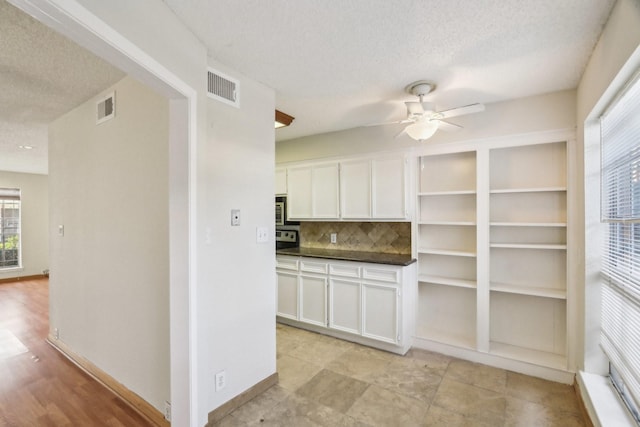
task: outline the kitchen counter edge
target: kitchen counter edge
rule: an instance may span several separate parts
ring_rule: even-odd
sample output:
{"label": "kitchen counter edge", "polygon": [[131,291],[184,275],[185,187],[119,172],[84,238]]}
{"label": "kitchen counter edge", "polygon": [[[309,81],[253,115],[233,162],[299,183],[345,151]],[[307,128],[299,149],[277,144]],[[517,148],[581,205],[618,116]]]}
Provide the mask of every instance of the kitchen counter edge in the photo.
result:
{"label": "kitchen counter edge", "polygon": [[287,248],[276,250],[276,255],[295,256],[317,258],[330,259],[344,261],[360,262],[401,266],[407,266],[417,261],[409,255],[385,253],[339,250],[316,249],[308,248]]}

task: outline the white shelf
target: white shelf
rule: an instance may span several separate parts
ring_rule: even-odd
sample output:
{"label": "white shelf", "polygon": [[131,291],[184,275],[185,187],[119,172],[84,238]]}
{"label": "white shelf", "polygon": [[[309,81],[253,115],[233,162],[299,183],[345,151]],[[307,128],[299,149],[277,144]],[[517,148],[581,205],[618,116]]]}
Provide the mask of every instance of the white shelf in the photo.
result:
{"label": "white shelf", "polygon": [[436,191],[420,192],[416,194],[419,196],[432,196],[455,195],[469,195],[476,194],[476,190],[454,190],[450,191]]}
{"label": "white shelf", "polygon": [[529,249],[552,250],[566,250],[568,245],[562,244],[534,244],[512,243],[490,243],[490,248],[497,248],[520,249]]}
{"label": "white shelf", "polygon": [[467,226],[475,226],[477,222],[469,221],[418,221],[418,225],[446,225]]}
{"label": "white shelf", "polygon": [[534,188],[515,188],[495,189],[491,189],[490,192],[492,194],[498,194],[519,193],[525,193],[548,192],[563,192],[567,191],[567,187],[536,187]]}
{"label": "white shelf", "polygon": [[448,286],[458,287],[472,289],[476,289],[476,281],[463,279],[459,279],[439,276],[428,275],[424,274],[420,274],[418,277],[418,281],[422,283],[429,283]]}
{"label": "white shelf", "polygon": [[491,283],[490,286],[491,291],[533,296],[550,298],[566,300],[566,290],[562,289],[557,289],[534,287],[527,287],[498,283]]}
{"label": "white shelf", "polygon": [[418,248],[418,253],[424,254],[445,255],[449,256],[472,257],[476,257],[476,251],[470,251],[452,250],[448,249],[428,248]]}
{"label": "white shelf", "polygon": [[536,350],[492,341],[490,344],[490,353],[499,356],[531,363],[561,370],[567,370],[567,359],[565,355],[563,355]]}
{"label": "white shelf", "polygon": [[452,346],[474,350],[476,349],[475,341],[472,337],[454,334],[449,332],[442,331],[438,331],[424,327],[417,331],[416,338],[432,341]]}
{"label": "white shelf", "polygon": [[489,226],[504,227],[566,227],[568,223],[564,222],[551,222],[547,223],[543,222],[491,222]]}

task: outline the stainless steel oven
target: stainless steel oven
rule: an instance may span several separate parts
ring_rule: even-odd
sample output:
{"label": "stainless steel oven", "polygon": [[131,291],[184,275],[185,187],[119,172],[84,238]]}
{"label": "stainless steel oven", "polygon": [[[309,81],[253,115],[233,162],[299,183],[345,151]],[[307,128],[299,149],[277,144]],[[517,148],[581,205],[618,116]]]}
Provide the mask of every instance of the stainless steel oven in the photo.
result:
{"label": "stainless steel oven", "polygon": [[289,221],[287,211],[287,200],[286,196],[276,196],[275,201],[275,227],[281,226],[292,225],[299,225],[299,222],[295,221]]}

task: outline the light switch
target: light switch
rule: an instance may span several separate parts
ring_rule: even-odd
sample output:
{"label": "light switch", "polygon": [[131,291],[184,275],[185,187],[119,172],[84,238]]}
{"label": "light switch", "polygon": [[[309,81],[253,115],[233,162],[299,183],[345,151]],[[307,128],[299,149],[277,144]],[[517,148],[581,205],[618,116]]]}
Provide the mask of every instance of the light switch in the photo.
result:
{"label": "light switch", "polygon": [[256,242],[259,243],[267,243],[269,240],[269,228],[267,227],[257,227],[256,230]]}
{"label": "light switch", "polygon": [[240,209],[232,209],[231,212],[231,225],[234,226],[239,226],[240,224]]}

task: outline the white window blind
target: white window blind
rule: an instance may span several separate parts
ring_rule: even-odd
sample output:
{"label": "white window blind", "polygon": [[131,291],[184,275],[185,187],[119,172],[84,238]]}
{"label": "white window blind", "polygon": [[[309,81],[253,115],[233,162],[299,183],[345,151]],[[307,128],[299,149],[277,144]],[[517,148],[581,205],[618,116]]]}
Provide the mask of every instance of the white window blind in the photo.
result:
{"label": "white window blind", "polygon": [[601,170],[601,219],[607,224],[602,249],[602,275],[603,279],[601,333],[601,346],[624,383],[625,389],[636,404],[640,401],[640,82],[636,77],[601,118],[602,165]]}

